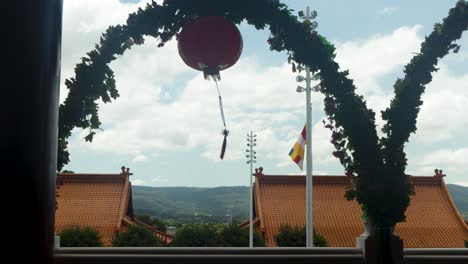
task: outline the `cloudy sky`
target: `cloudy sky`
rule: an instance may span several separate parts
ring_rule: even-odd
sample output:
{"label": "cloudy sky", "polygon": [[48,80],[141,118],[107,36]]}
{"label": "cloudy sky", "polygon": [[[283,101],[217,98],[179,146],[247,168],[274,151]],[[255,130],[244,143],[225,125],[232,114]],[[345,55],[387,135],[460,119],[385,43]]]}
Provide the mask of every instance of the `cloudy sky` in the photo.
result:
{"label": "cloudy sky", "polygon": [[[267,46],[268,31],[256,31],[253,27],[243,24],[239,27],[243,37],[244,48],[241,58],[233,67],[221,72],[222,80],[219,84],[222,95],[227,126],[230,131],[225,159],[219,160],[222,127],[215,84],[203,79],[202,74],[186,66],[180,58],[175,39],[160,49],[154,39],[148,38],[145,45],[134,47],[111,64],[121,97],[111,104],[100,104],[103,131],[99,131],[91,144],[82,140],[88,131],[75,130],[70,143],[71,163],[65,168],[77,172],[118,173],[123,164],[134,172],[133,184],[153,186],[194,186],[203,187],[249,185],[249,168],[245,159],[246,135],[251,130],[257,134],[257,166],[263,166],[266,174],[298,174],[302,173],[287,155],[305,123],[305,94],[295,93],[297,84],[283,53],[271,52]],[[319,31],[337,46],[337,60],[343,69],[348,69],[358,88],[358,93],[364,95],[370,107],[378,113],[389,104],[395,79],[402,76],[403,67],[419,49],[421,41],[431,32],[434,24],[442,20],[457,1],[375,1],[367,0],[345,1],[291,1],[284,1],[291,9],[300,10],[309,4],[318,14]],[[468,36],[467,32],[458,42],[462,47],[458,54],[450,54],[439,62],[439,70],[423,96],[423,105],[417,122],[418,132],[412,135],[406,147],[408,163],[407,174],[430,176],[437,167],[447,173],[446,182],[468,186],[468,132],[468,119],[463,109],[468,103]],[[61,101],[66,97],[65,79],[72,77],[74,65],[92,48],[108,25],[123,24],[130,13],[145,5],[147,1],[91,0],[64,0]],[[333,149],[329,142],[330,134],[320,123],[323,117],[323,95],[313,94],[313,122],[312,141],[314,174],[343,175],[343,169],[331,153]],[[379,130],[383,123],[378,119]]]}

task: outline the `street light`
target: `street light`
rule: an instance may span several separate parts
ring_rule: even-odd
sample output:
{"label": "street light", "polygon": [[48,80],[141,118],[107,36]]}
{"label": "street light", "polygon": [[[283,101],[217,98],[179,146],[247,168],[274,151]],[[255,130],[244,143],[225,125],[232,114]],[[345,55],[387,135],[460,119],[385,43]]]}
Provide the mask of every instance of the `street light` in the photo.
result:
{"label": "street light", "polygon": [[247,142],[248,149],[246,149],[246,154],[247,152],[246,158],[248,158],[247,164],[250,164],[250,206],[249,227],[249,247],[253,249],[253,185],[252,181],[253,171],[253,163],[256,163],[256,151],[254,151],[253,147],[256,146],[256,140],[257,142],[256,136],[258,136],[251,131],[247,136]]}
{"label": "street light", "polygon": [[[310,70],[308,66],[305,67],[306,72],[306,76],[297,76],[295,81],[300,82],[305,81],[306,87],[297,86],[296,91],[300,93],[305,91],[306,93],[306,167],[306,237],[306,247],[313,247],[313,222],[312,199],[312,153],[311,132],[312,114],[311,110],[312,106],[311,99],[311,91],[319,91],[321,86],[317,85],[311,87],[311,81],[314,80],[316,81],[320,79],[320,75],[317,73],[311,76]],[[314,11],[310,12],[310,8],[306,7],[306,14],[302,11],[299,12],[299,17],[305,20],[311,26],[312,34],[318,26],[318,22],[311,20],[316,18],[318,12]]]}

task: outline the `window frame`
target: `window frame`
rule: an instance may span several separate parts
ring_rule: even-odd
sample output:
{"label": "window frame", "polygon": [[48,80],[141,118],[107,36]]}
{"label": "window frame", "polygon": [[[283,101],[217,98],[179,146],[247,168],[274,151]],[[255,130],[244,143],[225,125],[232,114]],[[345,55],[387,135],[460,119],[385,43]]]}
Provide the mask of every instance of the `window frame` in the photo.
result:
{"label": "window frame", "polygon": [[[46,54],[52,57],[47,59],[32,57],[31,61],[35,62],[39,61],[48,65],[29,63],[35,67],[30,71],[41,77],[48,75],[49,79],[42,80],[31,77],[25,81],[24,90],[34,93],[25,99],[31,99],[22,105],[28,110],[37,110],[34,116],[22,116],[17,113],[12,116],[18,119],[11,123],[21,128],[31,128],[21,123],[28,123],[31,127],[36,123],[26,121],[41,121],[42,126],[35,127],[38,135],[25,143],[20,141],[22,134],[15,137],[11,146],[17,146],[19,155],[13,156],[10,160],[30,169],[23,176],[23,180],[38,180],[24,185],[37,192],[22,197],[27,203],[21,202],[20,206],[34,201],[38,203],[26,208],[18,206],[22,209],[21,214],[15,216],[32,216],[36,218],[33,225],[23,231],[15,229],[15,237],[25,234],[30,235],[29,245],[31,249],[22,248],[24,255],[17,258],[32,256],[47,259],[53,240],[49,239],[54,230],[54,215],[53,211],[55,198],[54,175],[53,171],[57,138],[57,113],[52,108],[58,109],[58,90],[59,86],[56,69],[60,67],[60,39],[57,27],[61,26],[62,12],[62,0],[50,0],[45,3],[35,2],[37,9],[30,8],[37,16],[32,17],[24,16],[28,22],[40,20],[41,24],[28,24],[26,28],[30,29],[47,28],[45,34],[31,36],[35,40],[41,39],[40,46],[33,40],[25,44],[29,48],[38,46],[41,51],[55,51],[59,54]],[[198,263],[202,261],[208,263],[223,261],[230,263],[238,262],[251,263],[268,263],[273,262],[302,263],[306,261],[318,261],[322,263],[364,263],[365,254],[362,248],[206,248],[55,248],[52,253],[56,263],[152,263],[158,261],[166,263]],[[468,248],[451,248],[449,249],[403,249],[405,263],[468,263]],[[24,159],[25,153],[29,154],[28,158],[40,152],[42,159],[37,161],[33,159]],[[32,101],[39,93],[44,101]],[[12,96],[10,102],[14,104],[22,101],[15,101],[17,97]],[[27,143],[38,143],[32,148]],[[18,244],[12,242],[13,248],[18,248]],[[26,210],[31,208],[38,209],[33,212]],[[49,100],[56,104],[48,105]],[[45,13],[50,16],[39,17]],[[44,22],[52,22],[52,26]],[[18,77],[11,74],[13,79]],[[47,11],[45,7],[51,7]],[[30,84],[42,84],[36,86]],[[15,169],[19,167],[10,166]]]}

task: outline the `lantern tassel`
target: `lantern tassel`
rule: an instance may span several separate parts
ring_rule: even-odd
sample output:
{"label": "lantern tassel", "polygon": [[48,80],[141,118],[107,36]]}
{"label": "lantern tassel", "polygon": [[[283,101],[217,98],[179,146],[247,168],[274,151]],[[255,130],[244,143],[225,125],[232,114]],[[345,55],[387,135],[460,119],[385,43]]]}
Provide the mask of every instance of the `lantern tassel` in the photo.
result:
{"label": "lantern tassel", "polygon": [[220,92],[216,79],[214,79],[218,93],[219,103],[220,111],[223,124],[224,128],[222,132],[222,134],[224,137],[221,150],[220,159],[223,160],[226,148],[227,142],[227,136],[229,135],[229,131],[226,129],[226,125],[223,108],[222,102],[222,98]]}
{"label": "lantern tassel", "polygon": [[220,159],[223,160],[226,148],[227,142],[227,136],[229,135],[229,131],[225,129],[222,132],[222,133],[224,136],[223,142],[220,155]]}
{"label": "lantern tassel", "polygon": [[226,130],[226,126],[225,119],[223,109],[222,103],[222,99],[220,95],[219,97],[219,100],[220,110],[222,121],[225,128]]}

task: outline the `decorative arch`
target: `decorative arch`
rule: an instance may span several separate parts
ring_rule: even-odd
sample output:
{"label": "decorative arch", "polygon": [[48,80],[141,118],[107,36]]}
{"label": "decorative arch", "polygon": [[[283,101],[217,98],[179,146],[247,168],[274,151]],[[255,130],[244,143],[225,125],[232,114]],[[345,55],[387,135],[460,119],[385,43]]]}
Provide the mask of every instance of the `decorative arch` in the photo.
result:
{"label": "decorative arch", "polygon": [[[409,204],[409,196],[413,191],[410,177],[405,174],[406,160],[404,145],[416,130],[416,119],[422,102],[421,96],[426,86],[432,79],[431,73],[438,70],[435,66],[439,58],[444,57],[450,50],[457,51],[460,47],[454,43],[468,27],[468,2],[460,0],[441,24],[437,23],[433,31],[422,44],[420,51],[405,68],[405,77],[396,81],[394,85],[395,95],[390,105],[381,115],[387,122],[383,129],[385,136],[380,139],[377,135],[374,112],[368,108],[363,97],[355,93],[356,88],[352,80],[348,78],[348,71],[342,71],[335,61],[335,48],[326,38],[318,34],[311,34],[312,28],[310,22],[300,22],[288,7],[277,0],[248,0],[228,1],[206,0],[167,0],[161,5],[153,2],[129,16],[125,25],[110,26],[103,34],[93,50],[87,53],[75,69],[75,77],[65,80],[69,93],[59,110],[58,171],[69,162],[68,140],[74,127],[90,130],[89,134],[84,139],[90,142],[101,124],[98,113],[98,100],[108,103],[120,96],[115,85],[114,74],[108,64],[133,46],[143,44],[145,35],[160,40],[158,47],[163,47],[167,41],[177,37],[183,24],[196,16],[213,15],[223,16],[235,24],[245,21],[257,29],[269,28],[271,35],[267,41],[272,51],[285,51],[294,71],[308,66],[312,72],[319,72],[321,79],[320,90],[325,96],[325,109],[327,120],[323,124],[333,132],[331,142],[337,150],[332,154],[339,159],[352,183],[346,194],[347,199],[357,199],[365,215],[371,218],[380,226],[393,225],[406,219],[404,213]],[[384,191],[392,189],[391,193]]]}

